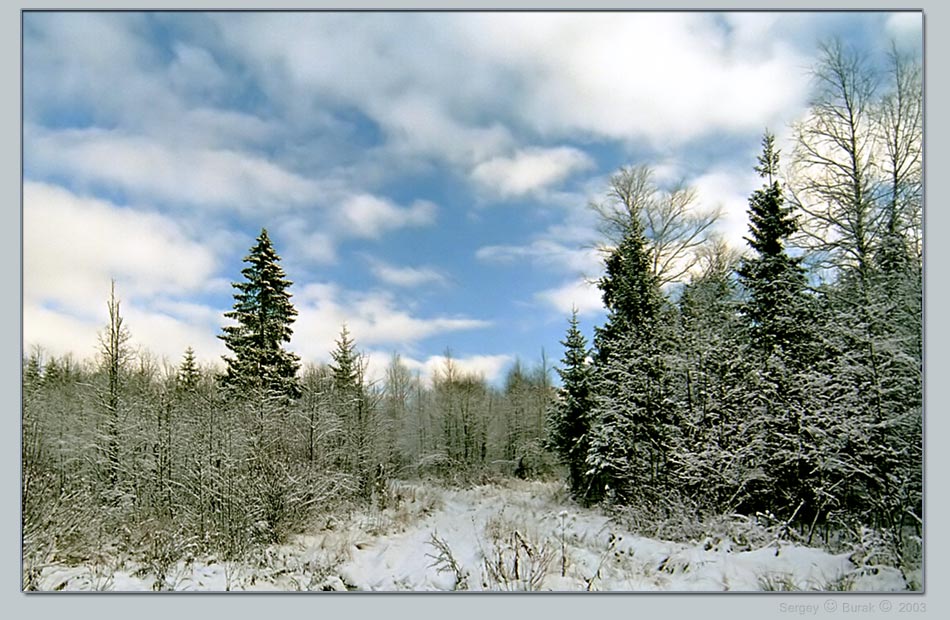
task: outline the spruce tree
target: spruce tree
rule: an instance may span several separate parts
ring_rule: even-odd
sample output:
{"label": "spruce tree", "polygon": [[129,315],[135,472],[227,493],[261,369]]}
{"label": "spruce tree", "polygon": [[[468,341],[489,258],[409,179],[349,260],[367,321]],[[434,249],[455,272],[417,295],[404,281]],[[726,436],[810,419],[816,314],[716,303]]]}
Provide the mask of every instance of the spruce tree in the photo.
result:
{"label": "spruce tree", "polygon": [[657,483],[664,472],[667,458],[667,429],[669,421],[669,371],[664,362],[663,343],[666,334],[663,297],[652,267],[651,257],[639,218],[630,217],[624,238],[605,260],[606,275],[598,282],[608,314],[606,325],[595,330],[595,338],[592,424],[587,459],[590,500],[600,500],[609,489],[618,501],[628,500],[634,491]]}
{"label": "spruce tree", "polygon": [[679,321],[675,362],[678,406],[680,411],[679,432],[673,454],[675,486],[702,506],[720,513],[733,511],[745,500],[745,485],[756,477],[746,457],[757,448],[742,432],[748,399],[746,392],[751,366],[744,352],[742,321],[736,312],[736,284],[733,277],[738,259],[724,242],[709,250],[702,274],[694,275],[684,287],[677,302]]}
{"label": "spruce tree", "polygon": [[605,257],[605,274],[597,283],[602,292],[602,299],[608,312],[607,321],[603,327],[595,329],[595,361],[604,362],[609,358],[615,345],[631,330],[639,329],[653,321],[659,313],[662,303],[662,297],[657,279],[652,270],[652,262],[643,228],[638,217],[631,217],[627,222],[625,234],[618,245]]}
{"label": "spruce tree", "polygon": [[225,317],[236,320],[238,324],[224,327],[224,334],[219,336],[234,355],[223,357],[227,364],[226,384],[241,389],[262,389],[295,398],[299,392],[296,375],[299,365],[299,356],[283,349],[283,344],[289,342],[292,334],[291,326],[297,313],[290,300],[291,296],[288,290],[292,282],[287,279],[266,230],[262,230],[245,261],[248,265],[242,271],[246,281],[231,283],[236,290],[234,309],[225,313]]}
{"label": "spruce tree", "polygon": [[749,201],[750,236],[745,238],[756,255],[744,258],[737,272],[750,297],[743,310],[750,323],[752,339],[758,349],[767,356],[778,348],[787,349],[802,345],[807,336],[805,332],[805,299],[803,295],[806,282],[800,259],[789,255],[785,246],[790,236],[798,230],[791,206],[785,204],[782,188],[777,178],[779,170],[779,152],[775,147],[773,135],[766,131],[762,141],[763,152],[758,158],[759,165],[754,168],[766,181],[766,185],[753,193]]}
{"label": "spruce tree", "polygon": [[750,335],[749,359],[756,369],[748,406],[752,413],[746,424],[748,444],[756,447],[753,459],[767,475],[749,489],[752,507],[780,512],[786,517],[812,515],[819,504],[815,496],[816,478],[820,476],[821,460],[805,387],[811,380],[808,371],[819,357],[813,326],[815,319],[814,305],[807,293],[807,284],[800,258],[790,256],[786,249],[787,240],[799,229],[791,207],[787,205],[778,178],[780,157],[772,134],[766,132],[762,141],[762,152],[754,169],[767,182],[749,198],[749,235],[746,239],[755,254],[743,259],[737,273],[749,297],[742,308]]}
{"label": "spruce tree", "polygon": [[566,337],[561,343],[566,349],[562,361],[563,367],[556,369],[562,382],[557,399],[549,409],[549,443],[567,465],[572,496],[576,499],[582,499],[586,488],[585,462],[588,449],[588,434],[590,423],[591,372],[587,359],[588,352],[586,340],[578,326],[577,308],[572,313]]}
{"label": "spruce tree", "polygon": [[193,348],[190,346],[186,348],[177,376],[177,384],[178,388],[186,392],[193,392],[197,389],[200,378],[200,372],[197,365]]}
{"label": "spruce tree", "polygon": [[372,473],[370,461],[372,456],[373,424],[371,409],[364,381],[365,369],[365,360],[358,351],[345,323],[331,355],[333,361],[330,365],[332,376],[333,406],[341,420],[343,432],[343,469],[355,476],[359,494],[365,499],[369,499],[372,489],[370,477]]}
{"label": "spruce tree", "polygon": [[38,350],[34,350],[23,363],[23,391],[24,395],[34,392],[41,386],[43,379],[39,353]]}

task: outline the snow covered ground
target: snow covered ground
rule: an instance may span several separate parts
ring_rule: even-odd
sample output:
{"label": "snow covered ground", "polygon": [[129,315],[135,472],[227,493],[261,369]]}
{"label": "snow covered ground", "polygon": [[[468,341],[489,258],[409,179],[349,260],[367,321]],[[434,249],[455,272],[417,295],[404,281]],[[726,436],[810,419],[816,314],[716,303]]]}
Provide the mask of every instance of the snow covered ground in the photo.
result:
{"label": "snow covered ground", "polygon": [[396,485],[391,508],[339,518],[329,518],[287,544],[274,546],[242,563],[222,562],[210,557],[174,564],[161,577],[147,567],[106,562],[78,567],[54,566],[43,568],[38,585],[41,590],[369,590],[396,591],[494,590],[749,591],[772,590],[830,590],[884,591],[903,590],[907,585],[897,569],[858,570],[847,556],[782,542],[754,549],[742,549],[725,535],[687,544],[640,537],[620,528],[600,511],[580,508],[566,499],[562,486],[551,483],[512,481],[466,489],[448,489],[419,485]]}

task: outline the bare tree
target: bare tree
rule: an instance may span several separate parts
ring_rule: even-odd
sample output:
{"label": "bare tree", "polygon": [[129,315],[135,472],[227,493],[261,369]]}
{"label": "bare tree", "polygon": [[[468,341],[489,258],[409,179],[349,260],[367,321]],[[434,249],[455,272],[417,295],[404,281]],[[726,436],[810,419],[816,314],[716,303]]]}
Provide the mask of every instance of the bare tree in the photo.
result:
{"label": "bare tree", "polygon": [[923,97],[921,65],[917,58],[899,51],[893,44],[889,55],[888,90],[881,100],[879,121],[883,152],[881,166],[886,185],[884,234],[892,239],[898,237],[909,242],[914,256],[919,260],[922,256],[922,143]]}
{"label": "bare tree", "polygon": [[794,152],[789,199],[806,214],[798,241],[824,258],[827,266],[856,269],[861,278],[867,274],[880,215],[875,203],[881,186],[878,181],[878,136],[875,125],[875,96],[877,80],[863,58],[853,51],[845,49],[838,40],[821,45],[821,58],[814,72],[815,90],[809,116],[795,127],[796,146]]}
{"label": "bare tree", "polygon": [[662,285],[679,281],[695,267],[699,259],[698,252],[710,238],[715,223],[721,215],[721,208],[703,209],[699,207],[695,190],[682,184],[663,191],[654,183],[653,172],[649,166],[623,167],[611,177],[606,200],[601,203],[590,203],[600,218],[600,231],[609,246],[617,245],[635,218],[639,219],[647,239],[654,274]]}
{"label": "bare tree", "polygon": [[382,460],[393,472],[408,462],[407,454],[408,448],[405,441],[410,439],[408,414],[415,380],[411,372],[398,355],[394,353],[386,370],[383,400],[383,412],[380,431],[382,436],[381,444]]}
{"label": "bare tree", "polygon": [[107,385],[103,400],[107,415],[106,426],[108,477],[110,484],[114,485],[118,482],[119,457],[120,394],[122,375],[131,353],[128,343],[130,336],[120,312],[120,302],[115,295],[115,284],[114,279],[111,284],[110,297],[108,303],[109,323],[99,338],[102,363],[107,377]]}

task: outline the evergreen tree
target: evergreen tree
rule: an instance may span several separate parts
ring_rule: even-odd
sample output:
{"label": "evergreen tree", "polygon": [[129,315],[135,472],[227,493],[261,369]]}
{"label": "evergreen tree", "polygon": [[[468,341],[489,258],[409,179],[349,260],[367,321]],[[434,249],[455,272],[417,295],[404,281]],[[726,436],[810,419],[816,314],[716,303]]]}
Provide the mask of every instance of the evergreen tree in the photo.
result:
{"label": "evergreen tree", "polygon": [[231,283],[236,290],[234,309],[225,313],[225,317],[236,320],[238,324],[224,327],[224,334],[219,336],[234,355],[224,357],[227,364],[226,384],[242,389],[260,388],[295,398],[300,393],[296,375],[299,365],[299,356],[283,349],[283,344],[289,342],[292,334],[291,326],[297,313],[290,301],[291,295],[287,290],[292,283],[286,277],[266,230],[262,230],[245,261],[249,265],[241,271],[246,281]]}
{"label": "evergreen tree", "polygon": [[333,362],[330,366],[332,372],[334,389],[337,393],[337,398],[346,403],[354,401],[362,387],[362,370],[361,357],[345,323],[341,330],[340,336],[336,343],[336,348],[330,353]]}
{"label": "evergreen tree", "polygon": [[664,300],[655,274],[642,226],[638,218],[630,217],[624,237],[605,260],[606,274],[598,282],[608,314],[606,325],[595,330],[595,340],[592,424],[587,459],[590,499],[599,501],[609,489],[617,500],[624,501],[638,488],[643,490],[645,484],[655,484],[664,473],[667,459],[669,415],[669,370],[664,359],[663,342],[669,330],[665,329]]}
{"label": "evergreen tree", "polygon": [[657,279],[652,270],[652,263],[642,225],[637,217],[631,217],[626,224],[626,233],[617,246],[605,257],[605,274],[598,282],[605,308],[609,312],[604,326],[595,329],[595,362],[604,362],[609,358],[615,345],[631,330],[640,329],[652,322],[659,313],[662,303],[662,297]]}
{"label": "evergreen tree", "polygon": [[558,397],[549,410],[549,443],[567,465],[572,496],[576,499],[583,499],[587,484],[585,462],[588,450],[588,434],[590,423],[591,397],[591,373],[587,358],[588,352],[586,339],[579,329],[576,307],[572,313],[566,337],[561,343],[566,349],[562,361],[563,367],[556,369],[563,385],[558,391]]}
{"label": "evergreen tree", "polygon": [[766,181],[766,185],[753,193],[749,201],[750,236],[745,239],[754,251],[754,256],[743,259],[738,272],[750,299],[743,309],[750,323],[752,339],[759,350],[767,356],[778,348],[787,349],[801,345],[806,341],[803,292],[806,282],[800,259],[789,256],[785,247],[786,242],[798,227],[790,206],[786,206],[781,186],[778,180],[779,151],[775,149],[774,136],[767,131],[762,141],[763,153],[758,157],[759,165],[754,168]]}
{"label": "evergreen tree", "polygon": [[737,302],[734,274],[739,255],[722,241],[710,247],[703,257],[702,272],[693,276],[683,288],[677,303],[679,320],[675,366],[679,431],[673,455],[675,486],[702,506],[720,513],[734,511],[745,499],[747,485],[757,477],[746,458],[755,451],[755,443],[743,432],[749,395],[747,389],[752,368],[745,356],[742,322],[736,312]]}
{"label": "evergreen tree", "polygon": [[812,302],[806,294],[806,277],[800,259],[789,255],[786,250],[786,242],[797,230],[797,223],[790,206],[786,206],[782,188],[777,178],[779,170],[779,151],[775,149],[774,136],[766,132],[762,141],[762,152],[754,169],[766,180],[765,185],[753,193],[749,201],[750,236],[745,238],[754,252],[753,256],[744,258],[738,270],[741,282],[749,296],[743,308],[750,334],[749,360],[757,369],[747,405],[752,412],[745,427],[751,445],[755,446],[752,460],[764,473],[758,484],[749,489],[753,508],[777,511],[788,517],[797,512],[799,517],[813,513],[816,507],[813,479],[820,467],[814,433],[810,432],[809,411],[806,405],[807,395],[802,388],[808,381],[803,373],[815,360],[814,335],[808,327],[814,320]]}
{"label": "evergreen tree", "polygon": [[35,348],[23,363],[23,390],[24,396],[35,391],[41,386],[43,379],[39,351]]}
{"label": "evergreen tree", "polygon": [[193,392],[197,389],[200,378],[200,372],[197,365],[193,348],[190,346],[185,350],[182,362],[177,375],[177,384],[180,389],[187,392]]}
{"label": "evergreen tree", "polygon": [[333,405],[341,419],[343,451],[343,469],[355,476],[358,487],[358,493],[365,499],[369,499],[373,490],[372,484],[374,449],[376,434],[374,413],[365,384],[365,359],[358,351],[345,323],[331,355],[333,362],[330,366],[332,375]]}

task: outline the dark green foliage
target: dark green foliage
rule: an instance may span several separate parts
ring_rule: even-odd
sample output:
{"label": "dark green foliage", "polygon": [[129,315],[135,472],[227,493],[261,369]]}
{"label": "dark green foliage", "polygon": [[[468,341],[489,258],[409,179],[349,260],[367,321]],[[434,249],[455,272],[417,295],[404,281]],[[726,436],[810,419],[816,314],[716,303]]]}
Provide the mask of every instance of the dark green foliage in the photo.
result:
{"label": "dark green foliage", "polygon": [[23,361],[23,389],[24,393],[29,393],[33,392],[41,386],[43,377],[40,362],[40,357],[38,351],[34,351],[28,358]]}
{"label": "dark green foliage", "polygon": [[657,280],[652,270],[652,264],[642,226],[637,217],[632,217],[627,223],[626,232],[617,247],[610,251],[605,258],[605,274],[597,283],[601,290],[604,305],[608,312],[607,323],[595,330],[595,361],[599,363],[609,359],[613,347],[627,332],[638,329],[643,330],[658,314],[663,300]]}
{"label": "dark green foliage", "polygon": [[779,152],[775,149],[774,136],[767,132],[762,141],[763,150],[755,169],[766,181],[766,185],[754,192],[749,201],[750,236],[746,238],[755,255],[743,259],[737,273],[750,298],[742,309],[749,320],[753,344],[766,356],[778,350],[802,354],[809,337],[807,330],[809,300],[804,295],[806,281],[800,258],[790,257],[786,250],[787,241],[798,229],[791,207],[786,205],[778,178]]}
{"label": "dark green foliage", "polygon": [[[587,476],[591,498],[669,514],[672,498],[687,498],[678,509],[762,515],[808,541],[831,528],[872,528],[890,541],[897,557],[911,552],[922,523],[922,342],[921,265],[913,214],[913,162],[903,161],[904,189],[873,198],[891,201],[888,208],[867,203],[873,197],[862,193],[855,214],[878,212],[891,215],[873,235],[858,222],[851,238],[867,245],[850,249],[847,238],[838,238],[834,249],[861,260],[843,260],[810,282],[801,256],[788,252],[800,225],[778,179],[779,155],[772,136],[766,133],[756,168],[766,183],[749,198],[749,253],[735,265],[725,247],[710,245],[703,270],[677,291],[673,307],[649,273],[649,251],[634,219],[605,261],[606,275],[599,281],[607,311],[606,325],[595,330],[593,363],[589,371]],[[875,183],[868,178],[844,190],[862,192]],[[563,442],[564,430],[552,423],[551,443]],[[814,226],[815,212],[802,211]],[[877,248],[870,261],[867,247]]]}
{"label": "dark green foliage", "polygon": [[625,235],[605,259],[606,274],[598,281],[608,313],[606,325],[595,330],[591,422],[587,460],[590,498],[596,500],[609,492],[621,501],[665,475],[669,444],[668,439],[672,413],[669,399],[669,380],[666,353],[663,349],[669,318],[663,311],[664,303],[639,218],[634,216],[627,222]]}
{"label": "dark green foliage", "polygon": [[197,389],[200,378],[200,373],[197,365],[193,348],[189,346],[186,348],[177,376],[179,389],[188,392],[193,392]]}
{"label": "dark green foliage", "polygon": [[678,301],[679,321],[677,335],[677,353],[674,359],[679,427],[672,458],[673,483],[702,507],[720,513],[734,512],[743,502],[760,474],[754,461],[757,445],[749,432],[747,411],[750,384],[754,366],[748,359],[744,328],[739,314],[734,271],[735,263],[725,246],[718,246],[709,256],[703,273],[695,277],[683,288]]}
{"label": "dark green foliage", "polygon": [[375,444],[377,437],[377,425],[376,412],[365,382],[365,359],[356,349],[355,344],[345,324],[331,354],[333,362],[330,366],[332,374],[332,404],[341,422],[342,459],[341,468],[356,477],[359,494],[368,499],[373,490],[372,480],[377,462],[375,451]]}
{"label": "dark green foliage", "polygon": [[224,327],[221,337],[233,355],[224,357],[227,364],[226,384],[243,390],[262,389],[290,397],[300,395],[296,374],[299,367],[299,356],[282,348],[285,343],[289,343],[292,333],[291,326],[298,312],[290,302],[291,295],[287,289],[293,284],[286,278],[265,228],[261,232],[245,261],[249,265],[242,270],[245,281],[232,283],[236,291],[234,309],[225,313],[225,317],[235,320],[238,324]]}
{"label": "dark green foliage", "polygon": [[653,497],[665,486],[676,413],[673,400],[672,372],[665,326],[657,320],[648,330],[632,332],[613,346],[612,353],[606,364],[595,366],[593,422],[590,434],[587,462],[594,481],[593,495],[609,491],[613,498],[621,502],[629,501],[634,495]]}
{"label": "dark green foliage", "polygon": [[572,497],[583,502],[587,488],[586,459],[589,447],[589,437],[591,404],[591,371],[588,359],[587,341],[579,329],[576,308],[571,317],[566,337],[561,343],[564,347],[562,367],[557,369],[562,385],[548,413],[549,443],[567,465]]}
{"label": "dark green foliage", "polygon": [[360,356],[355,347],[355,343],[350,334],[345,323],[341,330],[340,336],[336,343],[336,348],[330,353],[333,363],[330,367],[332,371],[334,388],[339,392],[349,397],[360,390],[362,379],[362,369]]}

